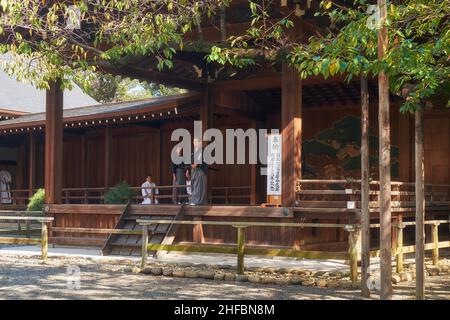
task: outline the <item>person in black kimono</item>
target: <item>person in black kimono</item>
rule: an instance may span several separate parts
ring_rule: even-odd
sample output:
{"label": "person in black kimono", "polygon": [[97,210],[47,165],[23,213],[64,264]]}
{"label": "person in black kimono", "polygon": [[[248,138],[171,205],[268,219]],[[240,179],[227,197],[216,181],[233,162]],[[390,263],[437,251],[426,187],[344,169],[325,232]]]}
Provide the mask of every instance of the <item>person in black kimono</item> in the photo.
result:
{"label": "person in black kimono", "polygon": [[[174,187],[176,186],[186,186],[186,181],[187,169],[184,161],[179,164],[172,162],[172,166],[173,186],[174,186],[172,193],[173,204],[181,204],[188,201],[186,187]],[[180,158],[182,155],[182,148],[177,147],[175,151]]]}
{"label": "person in black kimono", "polygon": [[207,164],[203,162],[202,153],[202,143],[200,139],[194,137],[194,151],[192,155],[191,176],[191,187],[192,192],[191,201],[190,205],[202,205],[207,204],[207,184],[207,175],[208,171]]}

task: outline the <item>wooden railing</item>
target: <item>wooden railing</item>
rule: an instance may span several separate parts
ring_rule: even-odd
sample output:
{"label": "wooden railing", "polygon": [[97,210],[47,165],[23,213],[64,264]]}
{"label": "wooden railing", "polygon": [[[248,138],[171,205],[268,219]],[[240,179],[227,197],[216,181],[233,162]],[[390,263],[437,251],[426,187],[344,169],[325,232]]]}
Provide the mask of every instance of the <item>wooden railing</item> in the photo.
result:
{"label": "wooden railing", "polygon": [[[53,221],[55,219],[52,217],[45,217],[40,214],[42,213],[38,211],[36,212],[32,211],[28,212],[10,212],[10,213],[2,211],[0,214],[0,221],[12,221],[10,222],[24,221],[28,224],[29,222],[36,221],[41,223],[41,238],[25,238],[17,236],[15,237],[11,236],[7,237],[0,237],[0,243],[9,244],[41,244],[41,256],[42,260],[47,260],[48,244],[48,231],[47,224]],[[34,214],[42,216],[29,216]],[[15,233],[11,230],[9,230],[10,233]]]}
{"label": "wooden railing", "polygon": [[208,199],[210,200],[210,204],[232,204],[236,203],[245,204],[252,204],[252,199],[251,192],[252,186],[234,186],[232,187],[214,187],[210,188],[209,193]]}
{"label": "wooden railing", "polygon": [[[327,211],[359,211],[360,206],[361,186],[361,180],[301,180],[297,182],[296,195],[297,193],[297,206],[303,208],[318,208],[323,209],[328,208]],[[391,183],[391,200],[392,212],[414,212],[415,208],[415,184],[407,182],[397,182],[395,181]],[[427,210],[433,211],[446,210],[450,209],[450,185],[436,184],[425,184],[425,197]],[[378,208],[378,199],[380,187],[378,181],[371,181],[369,195],[370,200],[369,207],[371,212],[377,212]]]}
{"label": "wooden railing", "polygon": [[1,192],[0,195],[0,203],[5,200],[7,200],[7,201],[11,200],[13,202],[10,204],[27,204],[29,200],[29,198],[38,190],[36,189],[31,189],[33,190],[27,189],[11,189],[7,191],[10,193],[11,197],[2,196]]}
{"label": "wooden railing", "polygon": [[[210,204],[232,204],[236,203],[243,204],[251,204],[251,186],[236,186],[234,187],[213,187],[209,189],[208,200]],[[62,201],[66,204],[103,204],[105,195],[111,188],[101,187],[89,187],[84,188],[62,188]],[[141,192],[144,189],[150,190],[150,196],[154,204],[156,199],[161,203],[172,203],[173,196],[171,191],[175,188],[179,189],[189,187],[186,185],[179,185],[175,186],[172,185],[141,188],[143,187],[129,187],[136,194],[129,199],[123,201],[130,200],[136,203],[142,202],[143,198]],[[27,204],[30,197],[38,189],[33,189],[31,193],[29,189],[14,189],[10,191],[13,204]],[[186,193],[183,195],[177,195],[185,202],[189,202],[189,197]],[[156,194],[155,190],[158,190],[159,194]]]}

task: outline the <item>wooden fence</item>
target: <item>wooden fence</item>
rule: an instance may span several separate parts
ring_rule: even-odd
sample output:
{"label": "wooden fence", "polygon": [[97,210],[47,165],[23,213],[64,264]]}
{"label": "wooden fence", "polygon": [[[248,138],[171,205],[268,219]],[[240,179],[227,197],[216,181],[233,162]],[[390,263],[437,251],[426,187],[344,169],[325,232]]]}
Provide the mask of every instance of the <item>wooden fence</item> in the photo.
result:
{"label": "wooden fence", "polygon": [[9,214],[6,212],[0,212],[0,221],[7,221],[14,222],[23,221],[27,223],[35,221],[41,223],[41,237],[39,238],[22,237],[16,236],[0,237],[0,243],[7,244],[41,244],[41,256],[42,260],[47,260],[48,244],[48,231],[47,224],[52,222],[54,219],[53,217],[33,216],[29,216],[35,214],[40,215],[42,212],[14,212]]}
{"label": "wooden fence", "polygon": [[[148,251],[157,251],[161,250],[168,251],[198,252],[237,254],[237,270],[238,274],[244,274],[244,254],[254,255],[291,257],[309,259],[328,259],[345,260],[349,261],[350,275],[352,282],[356,285],[358,277],[358,254],[360,250],[357,243],[359,224],[334,224],[312,223],[281,223],[249,222],[199,221],[147,220],[136,220],[142,227],[142,257],[141,266],[145,267],[147,264]],[[257,227],[271,226],[272,227],[286,227],[303,228],[307,227],[316,228],[342,228],[349,233],[348,248],[348,252],[327,252],[284,249],[245,248],[245,229],[250,226]],[[174,245],[152,244],[148,243],[149,232],[148,227],[156,224],[220,225],[236,228],[237,234],[237,242],[235,247],[216,245],[201,246],[197,245]],[[397,272],[403,272],[403,254],[414,252],[416,245],[403,246],[403,228],[407,225],[414,225],[416,222],[405,222],[396,226],[399,230],[398,234],[399,240],[397,248],[392,251],[396,258],[396,266]],[[425,250],[433,250],[433,264],[437,264],[439,257],[439,248],[446,248],[450,247],[450,241],[439,242],[437,228],[439,224],[450,223],[450,220],[437,220],[424,222],[433,226],[433,243],[425,244]],[[380,250],[373,250],[370,257],[376,257],[380,255]],[[372,224],[371,228],[378,228],[380,224]]]}
{"label": "wooden fence", "polygon": [[[236,186],[232,187],[213,187],[208,190],[208,200],[210,204],[233,204],[237,203],[242,204],[255,205],[254,200],[252,199],[250,186]],[[104,200],[105,194],[112,188],[100,187],[94,187],[90,188],[87,187],[83,188],[62,188],[62,201],[66,204],[104,204]],[[179,189],[189,187],[186,185],[169,186],[143,187],[129,187],[136,194],[131,197],[132,202],[139,203],[143,201],[143,197],[140,192],[144,189],[150,190],[150,196],[154,204],[156,199],[161,203],[172,203],[173,197],[172,192],[174,188]],[[10,191],[12,200],[14,204],[27,204],[30,198],[38,189],[11,189]],[[179,195],[185,202],[189,202],[189,195]],[[158,190],[158,195],[154,190]]]}

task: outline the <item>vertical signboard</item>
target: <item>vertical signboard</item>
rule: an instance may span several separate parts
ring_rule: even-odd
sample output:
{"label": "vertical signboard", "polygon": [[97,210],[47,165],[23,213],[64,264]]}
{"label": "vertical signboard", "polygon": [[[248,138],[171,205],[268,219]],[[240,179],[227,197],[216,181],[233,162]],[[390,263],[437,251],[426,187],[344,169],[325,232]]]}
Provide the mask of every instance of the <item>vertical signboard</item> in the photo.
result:
{"label": "vertical signboard", "polygon": [[268,146],[267,153],[268,151],[267,168],[267,199],[269,204],[273,204],[278,205],[281,203],[282,173],[282,141],[281,134],[268,134]]}

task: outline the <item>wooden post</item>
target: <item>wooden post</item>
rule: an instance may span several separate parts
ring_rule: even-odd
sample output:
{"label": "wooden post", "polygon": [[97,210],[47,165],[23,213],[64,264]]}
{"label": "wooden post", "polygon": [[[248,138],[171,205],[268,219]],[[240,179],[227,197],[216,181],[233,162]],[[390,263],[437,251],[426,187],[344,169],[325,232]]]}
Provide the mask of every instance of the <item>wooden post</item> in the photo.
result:
{"label": "wooden post", "polygon": [[80,175],[81,173],[80,182],[80,187],[85,188],[88,186],[86,174],[87,170],[86,166],[87,164],[87,140],[85,135],[81,139],[80,163]]}
{"label": "wooden post", "polygon": [[147,259],[148,251],[147,253],[148,239],[148,227],[147,225],[143,225],[142,228],[143,228],[142,241],[142,254],[141,268],[145,268],[147,264]]}
{"label": "wooden post", "polygon": [[30,222],[32,221],[28,220],[26,222],[26,238],[30,238]]}
{"label": "wooden post", "polygon": [[[201,224],[195,224],[193,227],[193,241],[197,243],[204,243],[204,238],[203,225]],[[201,217],[194,217],[193,220],[196,221],[201,221]]]}
{"label": "wooden post", "polygon": [[111,144],[112,138],[111,129],[108,125],[105,129],[105,149],[104,170],[104,185],[107,192],[110,185],[110,172],[111,172],[110,168],[111,160],[110,162],[111,156]]}
{"label": "wooden post", "polygon": [[46,222],[42,222],[41,237],[41,241],[42,259],[43,261],[47,260],[48,244],[48,231]]}
{"label": "wooden post", "polygon": [[[380,205],[380,284],[381,288],[380,293],[380,298],[386,300],[392,298],[392,285],[391,280],[392,276],[391,245],[391,177],[390,148],[389,91],[389,81],[388,76],[383,70],[378,74],[379,98],[379,165],[380,187],[380,194],[379,199]],[[378,0],[378,5],[380,12],[380,20],[381,26],[378,35],[378,57],[382,61],[388,46],[388,37],[386,24],[387,10],[386,0]]]}
{"label": "wooden post", "polygon": [[370,228],[369,193],[370,188],[369,181],[370,175],[369,171],[370,167],[369,158],[369,97],[368,82],[366,76],[361,76],[361,240],[362,244],[361,253],[361,292],[363,297],[370,297],[370,289],[368,285],[370,274]]}
{"label": "wooden post", "polygon": [[[256,205],[257,201],[258,185],[257,181],[258,177],[258,169],[259,169],[257,164],[252,164],[251,167],[251,175],[250,179],[251,183],[250,196],[250,205]],[[256,131],[256,132],[260,132],[258,130],[257,120],[253,121],[252,126]]]}
{"label": "wooden post", "polygon": [[[282,94],[281,109],[282,158],[282,205],[286,207],[295,205],[296,195],[296,182],[301,179],[301,155],[302,133],[302,82],[296,69],[284,62],[282,65],[281,94]],[[301,26],[301,19],[297,17],[293,17],[294,27],[289,30],[289,36],[292,41],[301,41],[297,38],[302,35]]]}
{"label": "wooden post", "polygon": [[349,252],[350,268],[350,274],[351,280],[353,285],[356,285],[358,277],[358,264],[357,266],[358,258],[358,252],[357,248],[358,238],[358,230],[356,229],[351,229],[353,230],[349,230],[349,236],[348,240],[349,248],[348,254]]}
{"label": "wooden post", "polygon": [[237,272],[239,275],[243,275],[245,267],[244,266],[244,259],[245,239],[245,231],[246,227],[240,226],[236,226],[237,230]]}
{"label": "wooden post", "polygon": [[404,226],[400,220],[397,226],[396,225],[397,231],[397,241],[396,260],[396,272],[399,273],[403,272],[403,264],[404,260],[403,251],[403,232]]}
{"label": "wooden post", "polygon": [[425,208],[424,185],[424,148],[423,144],[424,140],[423,112],[420,110],[415,112],[415,182],[416,204],[416,229],[415,236],[416,248],[415,252],[416,268],[416,299],[424,300],[425,294],[424,267],[424,247],[425,241],[424,218]]}
{"label": "wooden post", "polygon": [[[20,143],[18,152],[16,177],[16,188],[21,190],[25,189],[24,185],[26,174],[26,142],[26,137],[20,137]],[[17,192],[12,192],[11,194],[12,200],[14,204],[24,204],[25,199],[24,198],[25,193],[22,190]]]}
{"label": "wooden post", "polygon": [[28,169],[29,173],[28,178],[29,178],[28,183],[29,195],[30,199],[33,195],[35,176],[35,136],[33,132],[30,132],[29,137],[29,158]]}
{"label": "wooden post", "polygon": [[439,248],[438,231],[439,223],[435,223],[431,225],[432,227],[432,237],[434,245],[432,253],[432,259],[433,265],[437,265],[439,261]]}
{"label": "wooden post", "polygon": [[61,88],[61,81],[57,80],[49,84],[50,88],[46,93],[46,116],[45,139],[45,195],[47,204],[61,204],[62,196],[62,168],[63,146],[63,92]]}
{"label": "wooden post", "polygon": [[[213,128],[213,109],[214,107],[212,101],[212,92],[208,86],[205,91],[201,106],[200,107],[200,118],[202,125],[202,136],[206,130],[210,128]],[[207,174],[206,179],[206,187],[205,185],[206,190],[208,190],[208,181],[209,179]],[[201,136],[202,140],[203,142],[203,136],[202,138]],[[207,191],[207,196],[209,194]],[[204,149],[205,145],[203,145]]]}

